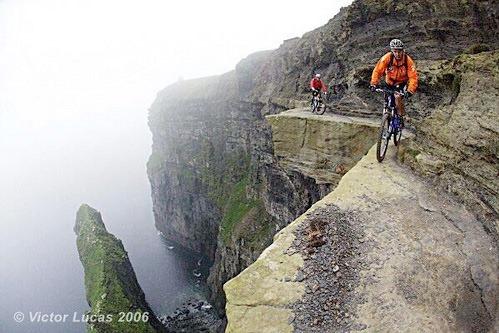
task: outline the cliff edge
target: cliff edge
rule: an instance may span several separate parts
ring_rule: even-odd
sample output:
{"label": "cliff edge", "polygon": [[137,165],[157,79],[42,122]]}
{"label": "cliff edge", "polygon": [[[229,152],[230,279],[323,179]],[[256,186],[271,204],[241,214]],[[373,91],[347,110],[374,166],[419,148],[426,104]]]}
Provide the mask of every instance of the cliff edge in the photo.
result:
{"label": "cliff edge", "polygon": [[336,189],[276,235],[273,242],[252,265],[223,286],[228,300],[226,310],[228,321],[227,332],[329,332],[350,331],[417,332],[490,332],[498,329],[498,251],[495,243],[472,214],[458,202],[412,173],[409,169],[398,164],[395,147],[390,145],[384,163],[378,163],[375,156],[375,147],[341,179]]}

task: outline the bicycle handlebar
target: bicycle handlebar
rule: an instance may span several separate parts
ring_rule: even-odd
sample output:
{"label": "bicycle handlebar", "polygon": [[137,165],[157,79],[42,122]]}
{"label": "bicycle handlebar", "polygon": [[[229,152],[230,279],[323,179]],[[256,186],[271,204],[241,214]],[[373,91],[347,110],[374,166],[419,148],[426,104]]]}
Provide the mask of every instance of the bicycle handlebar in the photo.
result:
{"label": "bicycle handlebar", "polygon": [[399,95],[404,96],[405,94],[401,92],[394,90],[392,90],[384,88],[376,88],[375,91],[377,92],[381,92],[389,94]]}

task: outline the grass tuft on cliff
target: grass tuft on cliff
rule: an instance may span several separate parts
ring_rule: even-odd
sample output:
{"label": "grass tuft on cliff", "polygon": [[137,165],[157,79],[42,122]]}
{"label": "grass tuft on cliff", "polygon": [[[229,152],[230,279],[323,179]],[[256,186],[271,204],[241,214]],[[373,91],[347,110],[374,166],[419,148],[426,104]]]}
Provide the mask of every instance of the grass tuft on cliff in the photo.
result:
{"label": "grass tuft on cliff", "polygon": [[246,196],[246,188],[248,184],[248,178],[247,176],[234,185],[233,189],[226,202],[225,209],[221,225],[221,236],[226,245],[230,240],[234,229],[250,212],[250,211],[258,206],[258,200],[248,199]]}

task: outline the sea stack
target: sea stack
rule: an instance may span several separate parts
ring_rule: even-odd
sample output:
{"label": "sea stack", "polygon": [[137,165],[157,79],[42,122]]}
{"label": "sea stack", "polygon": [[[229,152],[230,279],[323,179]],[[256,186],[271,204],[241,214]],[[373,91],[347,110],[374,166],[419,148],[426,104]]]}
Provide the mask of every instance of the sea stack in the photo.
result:
{"label": "sea stack", "polygon": [[121,241],[106,230],[100,213],[84,203],[78,210],[74,230],[77,236],[77,244],[80,260],[84,268],[86,295],[87,301],[91,308],[81,319],[87,322],[87,332],[167,332],[149,306],[145,300],[145,296],[137,280],[135,273]]}

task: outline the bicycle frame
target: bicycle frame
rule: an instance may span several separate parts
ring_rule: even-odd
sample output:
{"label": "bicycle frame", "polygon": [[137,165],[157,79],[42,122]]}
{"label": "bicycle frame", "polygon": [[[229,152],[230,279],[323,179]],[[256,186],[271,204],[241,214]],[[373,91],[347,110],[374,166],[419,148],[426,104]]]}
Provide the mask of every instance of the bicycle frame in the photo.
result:
{"label": "bicycle frame", "polygon": [[[325,112],[326,106],[324,99],[328,98],[327,97],[327,94],[324,92],[318,91],[320,92],[314,93],[311,104],[312,112],[321,115]],[[324,94],[324,98],[323,97]]]}
{"label": "bicycle frame", "polygon": [[401,129],[401,124],[400,117],[398,113],[394,104],[394,99],[391,95],[400,94],[399,92],[386,89],[378,89],[375,91],[379,91],[384,93],[384,107],[383,114],[388,113],[390,121],[390,128],[389,135],[396,135]]}
{"label": "bicycle frame", "polygon": [[377,145],[377,161],[381,163],[385,156],[388,144],[393,135],[394,144],[397,146],[400,141],[402,132],[401,119],[396,109],[394,95],[401,94],[400,92],[379,88],[375,91],[384,93],[384,104],[382,120]]}

